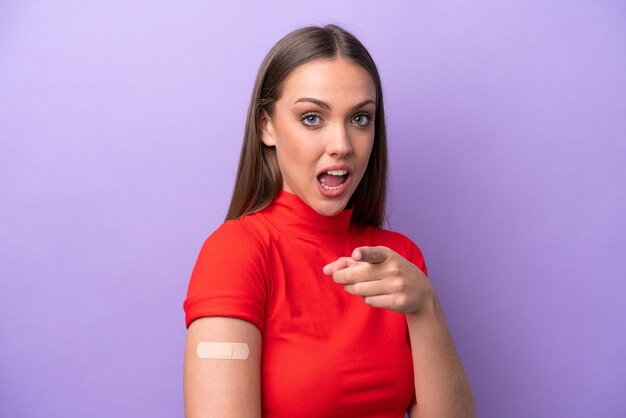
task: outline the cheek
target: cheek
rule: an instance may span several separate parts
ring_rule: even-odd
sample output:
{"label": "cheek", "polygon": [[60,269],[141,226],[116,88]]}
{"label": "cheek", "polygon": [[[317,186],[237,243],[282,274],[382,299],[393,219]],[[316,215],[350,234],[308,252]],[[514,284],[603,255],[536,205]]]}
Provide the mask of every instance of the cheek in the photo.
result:
{"label": "cheek", "polygon": [[285,131],[277,142],[277,151],[280,158],[290,165],[305,164],[313,159],[312,155],[316,155],[316,144],[320,143],[319,139],[317,139],[309,133],[296,129],[292,129],[288,131]]}
{"label": "cheek", "polygon": [[372,134],[370,135],[365,135],[361,138],[357,142],[354,147],[354,153],[356,154],[357,158],[361,164],[365,164],[369,161],[370,155],[373,149],[374,139]]}

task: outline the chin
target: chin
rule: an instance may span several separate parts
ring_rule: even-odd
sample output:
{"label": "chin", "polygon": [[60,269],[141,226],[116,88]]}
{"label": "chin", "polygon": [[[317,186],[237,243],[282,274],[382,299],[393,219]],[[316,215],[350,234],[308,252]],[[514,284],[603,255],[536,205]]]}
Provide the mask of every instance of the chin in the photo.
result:
{"label": "chin", "polygon": [[332,201],[325,201],[317,202],[312,208],[318,213],[325,216],[334,216],[338,214],[344,210],[347,205],[349,198],[343,198],[339,199],[336,199]]}

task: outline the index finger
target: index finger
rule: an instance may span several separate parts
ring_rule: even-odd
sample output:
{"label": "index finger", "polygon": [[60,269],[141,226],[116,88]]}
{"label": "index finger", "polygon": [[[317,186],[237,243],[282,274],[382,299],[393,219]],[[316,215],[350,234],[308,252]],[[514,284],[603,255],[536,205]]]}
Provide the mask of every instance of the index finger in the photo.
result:
{"label": "index finger", "polygon": [[388,248],[383,246],[379,246],[369,247],[365,246],[363,247],[359,247],[354,250],[352,254],[352,258],[357,261],[361,261],[375,264],[385,262],[391,255],[393,251]]}

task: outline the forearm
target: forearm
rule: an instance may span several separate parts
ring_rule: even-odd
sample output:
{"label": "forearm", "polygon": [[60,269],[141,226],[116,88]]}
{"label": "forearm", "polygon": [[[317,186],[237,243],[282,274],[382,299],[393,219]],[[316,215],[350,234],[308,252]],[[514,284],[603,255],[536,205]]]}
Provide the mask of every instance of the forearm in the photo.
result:
{"label": "forearm", "polygon": [[417,403],[411,411],[410,418],[472,418],[476,415],[474,401],[469,383],[449,332],[444,315],[437,297],[433,296],[430,303],[425,306],[417,314],[406,314],[412,350],[415,386]]}

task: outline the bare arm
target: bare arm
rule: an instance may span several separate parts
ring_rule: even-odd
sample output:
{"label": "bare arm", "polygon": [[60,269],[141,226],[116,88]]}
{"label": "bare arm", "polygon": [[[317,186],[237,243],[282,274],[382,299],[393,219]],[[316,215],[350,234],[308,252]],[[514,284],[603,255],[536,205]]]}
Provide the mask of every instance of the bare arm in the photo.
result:
{"label": "bare arm", "polygon": [[[220,317],[204,317],[196,320],[189,326],[184,357],[184,405],[186,418],[237,418],[241,417],[260,418],[261,413],[260,365],[262,341],[261,334],[258,328],[249,322],[234,318]],[[248,359],[217,359],[199,358],[195,352],[200,341],[247,343],[249,350]]]}
{"label": "bare arm", "polygon": [[423,310],[415,314],[406,314],[411,343],[417,404],[410,411],[410,418],[474,418],[476,414],[476,409],[470,386],[450,335],[443,312],[440,306],[437,296],[433,295],[423,306]]}

